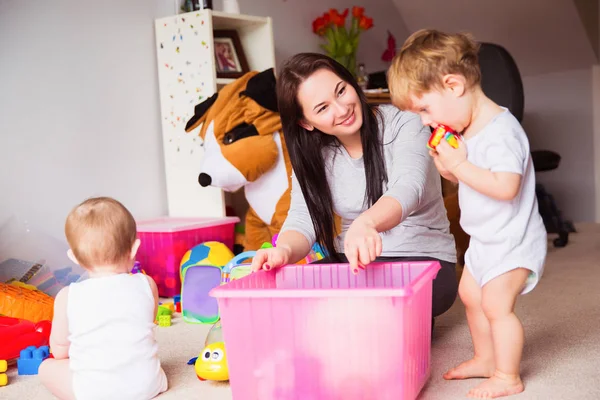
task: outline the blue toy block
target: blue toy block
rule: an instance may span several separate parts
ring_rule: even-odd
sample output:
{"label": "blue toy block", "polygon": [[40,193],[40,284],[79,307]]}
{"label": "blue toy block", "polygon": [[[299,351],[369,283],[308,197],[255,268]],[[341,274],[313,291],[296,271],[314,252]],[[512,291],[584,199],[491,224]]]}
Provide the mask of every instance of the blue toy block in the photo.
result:
{"label": "blue toy block", "polygon": [[181,301],[180,298],[181,300],[181,296],[179,295],[175,295],[173,298],[174,302],[173,300],[174,304],[175,304]]}
{"label": "blue toy block", "polygon": [[37,375],[39,367],[43,360],[49,357],[49,346],[42,346],[38,348],[34,346],[30,346],[20,352],[20,358],[17,360],[18,372],[19,375]]}

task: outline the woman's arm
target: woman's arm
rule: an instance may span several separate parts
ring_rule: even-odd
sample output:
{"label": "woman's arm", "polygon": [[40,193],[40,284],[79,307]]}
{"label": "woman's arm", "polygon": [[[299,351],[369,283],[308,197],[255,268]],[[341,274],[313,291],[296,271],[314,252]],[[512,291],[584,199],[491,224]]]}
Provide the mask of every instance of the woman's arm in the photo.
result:
{"label": "woman's arm", "polygon": [[384,144],[391,141],[393,158],[386,161],[388,179],[387,190],[377,202],[353,221],[345,237],[344,250],[352,269],[356,273],[358,267],[367,265],[383,252],[380,233],[391,229],[399,224],[418,208],[424,195],[428,174],[432,164],[426,145],[429,134],[428,128],[424,127],[417,115],[406,113],[397,110],[392,118],[388,118],[384,126],[386,131],[383,136]]}
{"label": "woman's arm", "polygon": [[402,207],[399,201],[392,197],[388,196],[382,196],[373,206],[361,214],[358,218],[364,218],[366,222],[370,224],[379,232],[385,232],[395,227],[401,222],[403,213],[402,212]]}
{"label": "woman's arm", "polygon": [[277,239],[277,248],[284,249],[287,253],[287,263],[291,264],[296,263],[306,257],[310,251],[312,246],[303,234],[293,230],[287,230],[279,235]]}
{"label": "woman's arm", "polygon": [[386,131],[391,130],[390,134],[384,135],[384,139],[393,140],[392,144],[393,160],[389,161],[387,190],[383,195],[373,206],[361,215],[366,217],[372,221],[378,232],[382,232],[394,228],[418,208],[424,195],[428,175],[432,164],[426,144],[429,134],[429,128],[423,126],[418,115],[399,112],[396,117],[385,125]]}
{"label": "woman's arm", "polygon": [[60,290],[57,295],[54,302],[54,309],[51,333],[49,341],[51,350],[54,358],[57,359],[65,359],[69,357],[69,353],[70,343],[68,339],[69,332],[68,328],[67,309],[68,292],[69,288],[68,286]]}
{"label": "woman's arm", "polygon": [[312,246],[316,241],[316,235],[310,214],[299,183],[294,173],[291,175],[291,195],[290,206],[284,223],[280,231],[277,242],[277,246],[283,246],[288,247],[292,250],[291,254],[290,262],[296,262],[308,255]]}
{"label": "woman's arm", "polygon": [[286,264],[298,262],[307,256],[316,240],[316,236],[310,215],[301,189],[296,177],[293,173],[291,179],[292,183],[290,207],[285,221],[278,236],[275,248],[258,250],[252,262],[251,271],[257,271],[261,269],[267,269],[276,268]]}

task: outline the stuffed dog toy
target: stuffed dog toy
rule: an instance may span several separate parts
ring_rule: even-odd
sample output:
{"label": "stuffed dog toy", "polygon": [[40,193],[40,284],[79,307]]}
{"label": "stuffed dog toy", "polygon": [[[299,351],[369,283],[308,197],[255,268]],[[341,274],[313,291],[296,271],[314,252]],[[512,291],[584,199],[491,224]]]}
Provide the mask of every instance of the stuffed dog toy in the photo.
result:
{"label": "stuffed dog toy", "polygon": [[258,250],[264,242],[271,243],[273,236],[278,233],[287,215],[290,204],[291,175],[292,170],[283,135],[280,117],[278,112],[275,86],[276,82],[273,69],[269,69],[262,72],[252,71],[225,86],[218,92],[195,107],[193,116],[187,123],[185,129],[188,133],[200,127],[199,135],[204,141],[205,152],[198,180],[201,186],[206,187],[211,185],[232,193],[243,187],[249,207],[245,220],[245,231],[244,250]]}

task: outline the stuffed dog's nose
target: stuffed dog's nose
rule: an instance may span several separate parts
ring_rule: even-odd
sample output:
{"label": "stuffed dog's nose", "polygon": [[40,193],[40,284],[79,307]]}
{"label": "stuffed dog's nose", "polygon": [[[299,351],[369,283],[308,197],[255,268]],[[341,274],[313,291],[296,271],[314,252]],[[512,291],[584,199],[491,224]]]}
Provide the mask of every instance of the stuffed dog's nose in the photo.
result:
{"label": "stuffed dog's nose", "polygon": [[201,173],[198,178],[198,180],[199,184],[203,187],[206,187],[212,184],[212,180],[211,176],[205,173]]}

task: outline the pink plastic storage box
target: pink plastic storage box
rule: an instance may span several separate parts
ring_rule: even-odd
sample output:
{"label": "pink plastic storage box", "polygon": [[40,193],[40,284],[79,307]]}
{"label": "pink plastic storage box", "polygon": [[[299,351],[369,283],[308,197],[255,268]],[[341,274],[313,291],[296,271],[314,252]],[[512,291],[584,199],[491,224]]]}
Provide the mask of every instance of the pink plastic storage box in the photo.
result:
{"label": "pink plastic storage box", "polygon": [[429,377],[430,370],[432,283],[440,267],[439,262],[373,263],[355,277],[347,264],[326,264],[290,265],[274,271],[261,271],[213,289],[210,294],[218,299],[233,396],[237,400],[331,400],[335,399],[354,400],[378,399],[383,400],[415,399]]}
{"label": "pink plastic storage box", "polygon": [[172,297],[180,293],[181,288],[180,273],[180,261],[187,250],[200,243],[210,241],[218,241],[223,243],[228,247],[233,250],[235,236],[234,227],[240,218],[235,217],[211,218],[185,218],[164,217],[155,219],[141,221],[137,222],[138,236],[142,242],[137,257],[142,269],[155,280],[158,287],[159,295],[165,297]]}

